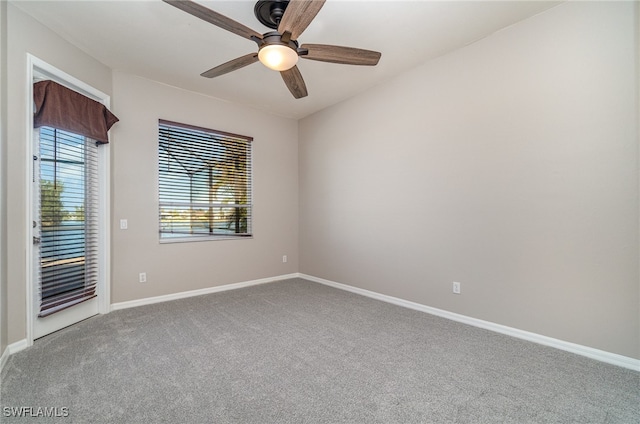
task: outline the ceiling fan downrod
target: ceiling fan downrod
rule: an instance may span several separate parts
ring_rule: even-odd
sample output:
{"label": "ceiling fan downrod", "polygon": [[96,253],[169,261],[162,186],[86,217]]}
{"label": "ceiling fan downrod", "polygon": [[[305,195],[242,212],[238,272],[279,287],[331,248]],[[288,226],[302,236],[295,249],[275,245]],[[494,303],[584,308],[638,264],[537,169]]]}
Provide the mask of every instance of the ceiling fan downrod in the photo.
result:
{"label": "ceiling fan downrod", "polygon": [[273,29],[277,29],[288,4],[290,0],[258,0],[254,8],[254,13],[257,19],[264,25]]}

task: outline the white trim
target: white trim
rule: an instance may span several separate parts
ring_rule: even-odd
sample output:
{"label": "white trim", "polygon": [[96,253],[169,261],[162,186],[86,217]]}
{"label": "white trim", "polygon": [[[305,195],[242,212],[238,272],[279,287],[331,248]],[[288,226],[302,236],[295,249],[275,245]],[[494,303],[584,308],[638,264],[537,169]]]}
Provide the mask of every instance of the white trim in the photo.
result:
{"label": "white trim", "polygon": [[8,345],[0,357],[0,372],[2,371],[10,355],[16,353],[25,349],[30,346],[26,338],[19,341]]}
{"label": "white trim", "polygon": [[[110,107],[110,96],[86,83],[32,55],[27,52],[27,60],[30,73],[34,68],[38,68],[36,72],[29,75],[28,84],[33,85],[33,76],[38,76],[50,79],[56,82],[82,94],[104,105],[108,108]],[[32,105],[28,105],[30,113],[32,115]]]}
{"label": "white trim", "polygon": [[[110,286],[110,267],[111,220],[110,193],[110,144],[103,144],[99,147],[98,162],[99,175],[98,182],[98,197],[99,201],[98,210],[99,211],[98,220],[99,234],[98,257],[99,267],[97,291],[98,297],[98,310],[101,315],[110,312],[111,297]],[[109,100],[107,97],[106,101],[108,104]]]}
{"label": "white trim", "polygon": [[[4,213],[5,199],[4,180],[3,176],[4,172],[4,168],[3,161],[5,156],[3,152],[7,137],[4,135],[9,133],[5,129],[7,124],[8,114],[6,111],[5,103],[8,80],[6,76],[6,71],[8,67],[6,63],[7,53],[4,41],[7,35],[6,27],[7,17],[7,6],[4,2],[0,4],[0,26],[4,26],[0,31],[0,58],[3,64],[1,66],[5,69],[0,69],[0,74],[4,73],[0,78],[0,213],[2,213],[2,218],[0,218],[0,296],[2,296],[3,286],[9,282],[4,276],[6,275],[6,262],[5,235],[3,229],[3,223],[6,219],[6,214]],[[8,325],[3,319],[3,305],[4,299],[0,299],[0,347],[5,335],[5,325]],[[5,349],[0,356],[0,373],[6,360],[7,351]],[[6,80],[7,84],[3,84]]]}
{"label": "white trim", "polygon": [[25,112],[26,120],[26,142],[27,150],[26,158],[27,162],[26,171],[26,202],[25,209],[27,218],[26,223],[26,287],[26,336],[27,346],[31,346],[34,340],[33,335],[34,315],[33,317],[34,299],[34,295],[33,284],[36,279],[34,272],[34,260],[32,240],[33,236],[33,230],[32,226],[33,218],[33,184],[32,180],[33,170],[33,123],[33,88],[34,68],[39,59],[27,53],[26,88],[25,98],[26,108]]}
{"label": "white trim", "polygon": [[304,274],[297,274],[301,278],[389,303],[430,314],[499,333],[566,351],[603,362],[640,372],[640,360],[577,344],[506,326],[431,307],[417,303],[348,285]]}
{"label": "white trim", "polygon": [[[33,103],[33,80],[35,76],[51,79],[69,88],[110,107],[110,96],[65,72],[32,55],[27,52],[26,87],[26,129],[27,141],[26,192],[27,229],[26,270],[27,279],[26,284],[26,338],[27,346],[32,346],[34,338],[34,311],[36,307],[35,294],[33,286],[36,279],[32,243],[33,234],[32,223],[34,221],[32,204],[34,195],[31,182],[33,173]],[[109,144],[102,145],[98,155],[100,176],[99,181],[100,210],[99,223],[101,242],[99,246],[99,254],[100,262],[97,288],[99,313],[104,314],[110,311],[110,209],[110,159]]]}
{"label": "white trim", "polygon": [[129,301],[115,303],[110,306],[112,311],[169,301],[219,292],[233,290],[273,282],[299,277],[298,273],[283,275],[248,281],[194,290],[152,297]]}

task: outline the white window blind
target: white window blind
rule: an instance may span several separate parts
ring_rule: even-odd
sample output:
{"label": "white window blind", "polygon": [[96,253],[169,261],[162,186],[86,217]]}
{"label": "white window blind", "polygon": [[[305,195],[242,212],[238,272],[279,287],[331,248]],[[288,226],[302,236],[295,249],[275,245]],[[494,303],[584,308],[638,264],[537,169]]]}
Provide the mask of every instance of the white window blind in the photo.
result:
{"label": "white window blind", "polygon": [[159,120],[159,227],[160,239],[167,241],[183,239],[205,238],[249,237],[252,233],[251,150],[252,138],[183,124]]}
{"label": "white window blind", "polygon": [[33,157],[39,165],[40,188],[39,205],[40,230],[35,241],[39,243],[40,280],[41,300],[39,316],[44,317],[89,299],[96,297],[96,287],[98,276],[98,183],[97,179],[98,153],[95,141],[78,134],[48,127],[40,127],[39,132],[39,157]]}

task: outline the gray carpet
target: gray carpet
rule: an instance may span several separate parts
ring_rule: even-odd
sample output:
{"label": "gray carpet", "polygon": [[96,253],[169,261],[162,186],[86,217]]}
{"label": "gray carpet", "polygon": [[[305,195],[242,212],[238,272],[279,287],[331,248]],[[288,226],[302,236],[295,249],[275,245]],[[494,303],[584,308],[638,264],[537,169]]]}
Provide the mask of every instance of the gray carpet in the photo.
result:
{"label": "gray carpet", "polygon": [[[112,423],[591,423],[640,423],[640,373],[364,297],[306,281],[297,279],[119,311],[95,317],[41,339],[31,347],[10,357],[3,371],[0,418],[1,422]],[[68,408],[68,418],[6,418],[6,407],[33,407],[33,416],[39,407]]]}

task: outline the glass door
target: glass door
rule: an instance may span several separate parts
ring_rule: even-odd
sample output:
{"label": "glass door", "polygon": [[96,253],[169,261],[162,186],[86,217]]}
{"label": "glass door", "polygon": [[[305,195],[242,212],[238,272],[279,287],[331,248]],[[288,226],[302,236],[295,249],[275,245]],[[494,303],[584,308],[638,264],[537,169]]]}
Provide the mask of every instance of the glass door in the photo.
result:
{"label": "glass door", "polygon": [[97,181],[98,173],[97,145],[94,141],[83,136],[55,128],[43,127],[34,130],[35,137],[34,174],[34,238],[33,243],[36,275],[34,337],[38,338],[92,316],[98,314],[97,284],[98,280],[98,209],[99,205]]}

